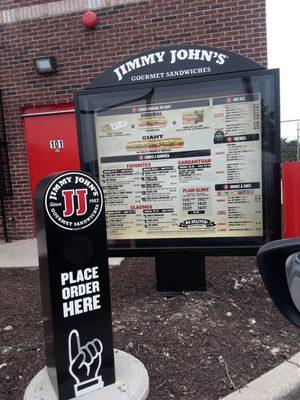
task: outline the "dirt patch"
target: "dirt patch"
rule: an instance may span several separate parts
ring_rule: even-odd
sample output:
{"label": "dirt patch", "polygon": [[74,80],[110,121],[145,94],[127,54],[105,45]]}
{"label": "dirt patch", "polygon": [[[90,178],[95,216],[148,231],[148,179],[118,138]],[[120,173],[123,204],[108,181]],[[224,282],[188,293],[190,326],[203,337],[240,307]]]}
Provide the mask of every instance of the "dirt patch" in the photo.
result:
{"label": "dirt patch", "polygon": [[[113,318],[114,340],[115,347],[126,351],[139,358],[145,365],[149,372],[151,387],[149,400],[168,399],[185,400],[216,400],[243,386],[300,350],[299,335],[297,329],[288,324],[275,308],[264,289],[255,264],[255,257],[212,257],[207,259],[207,279],[213,283],[213,293],[186,293],[182,296],[167,299],[158,295],[155,290],[154,260],[150,258],[126,259],[120,267],[116,267],[111,270],[111,283]],[[31,271],[23,269],[0,269],[0,400],[21,400],[26,386],[30,380],[44,365],[44,349],[42,331],[38,271]]]}

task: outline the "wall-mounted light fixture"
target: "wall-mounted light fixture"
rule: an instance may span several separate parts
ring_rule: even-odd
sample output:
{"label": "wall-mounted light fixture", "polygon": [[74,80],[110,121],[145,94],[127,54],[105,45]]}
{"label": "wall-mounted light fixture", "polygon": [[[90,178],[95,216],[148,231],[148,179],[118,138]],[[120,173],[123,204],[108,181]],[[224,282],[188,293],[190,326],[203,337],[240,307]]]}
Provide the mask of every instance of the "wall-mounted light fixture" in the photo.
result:
{"label": "wall-mounted light fixture", "polygon": [[56,73],[57,69],[57,65],[56,58],[53,56],[49,56],[51,57],[39,57],[34,59],[34,61],[37,73],[42,74]]}

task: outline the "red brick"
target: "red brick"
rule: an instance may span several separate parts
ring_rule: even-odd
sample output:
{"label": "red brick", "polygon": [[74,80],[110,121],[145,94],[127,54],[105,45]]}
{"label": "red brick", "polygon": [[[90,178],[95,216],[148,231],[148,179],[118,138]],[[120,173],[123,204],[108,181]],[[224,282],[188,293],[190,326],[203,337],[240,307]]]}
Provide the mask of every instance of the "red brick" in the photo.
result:
{"label": "red brick", "polygon": [[[72,101],[74,92],[88,84],[92,78],[113,64],[137,52],[159,46],[159,42],[178,44],[182,43],[214,46],[237,52],[267,66],[267,54],[265,8],[265,0],[197,0],[181,1],[150,0],[129,4],[121,8],[113,7],[96,11],[100,19],[99,24],[94,31],[85,30],[81,22],[82,12],[56,17],[29,20],[0,26],[0,52],[1,56],[0,75],[0,87],[3,91],[4,110],[7,130],[7,136],[14,195],[5,200],[7,212],[9,236],[13,239],[32,237],[34,233],[29,176],[21,112],[21,108],[39,105],[66,103]],[[33,58],[39,55],[53,55],[57,57],[59,72],[56,76],[43,77],[36,74],[33,63]],[[0,11],[15,7],[46,3],[53,0],[1,0]],[[82,67],[91,64],[91,69]]]}

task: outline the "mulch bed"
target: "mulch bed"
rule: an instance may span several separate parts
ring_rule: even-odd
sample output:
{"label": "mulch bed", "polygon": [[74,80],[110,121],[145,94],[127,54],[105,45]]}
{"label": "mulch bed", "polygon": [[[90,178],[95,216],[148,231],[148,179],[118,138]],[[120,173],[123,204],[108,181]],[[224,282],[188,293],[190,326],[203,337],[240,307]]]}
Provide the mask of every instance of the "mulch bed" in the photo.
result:
{"label": "mulch bed", "polygon": [[[213,283],[213,291],[205,293],[189,292],[177,297],[165,298],[155,293],[155,281],[154,262],[153,258],[127,258],[120,267],[114,267],[111,271],[111,282],[114,340],[115,347],[128,352],[140,359],[145,365],[149,373],[151,386],[149,400],[171,399],[182,400],[216,400],[241,387],[291,356],[300,349],[299,333],[276,310],[264,289],[253,257],[211,257],[207,259],[207,279]],[[0,269],[0,400],[21,400],[26,386],[32,378],[45,365],[38,272],[26,269]]]}

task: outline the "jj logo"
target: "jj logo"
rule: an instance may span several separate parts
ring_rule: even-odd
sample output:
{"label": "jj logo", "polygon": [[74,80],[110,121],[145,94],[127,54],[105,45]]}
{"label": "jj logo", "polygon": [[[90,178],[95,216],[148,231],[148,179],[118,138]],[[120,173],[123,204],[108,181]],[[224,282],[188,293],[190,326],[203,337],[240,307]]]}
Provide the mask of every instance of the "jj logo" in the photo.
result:
{"label": "jj logo", "polygon": [[65,217],[69,217],[73,215],[75,211],[74,199],[75,195],[77,199],[77,203],[76,216],[80,216],[84,215],[87,211],[87,196],[88,190],[86,189],[78,189],[74,190],[70,189],[68,190],[64,190],[62,191],[62,195],[64,199],[64,205],[63,216]]}
{"label": "jj logo", "polygon": [[78,230],[83,229],[91,225],[99,216],[103,206],[103,195],[96,181],[90,176],[81,172],[72,172],[72,171],[61,175],[53,181],[47,190],[45,197],[45,202],[46,210],[49,216],[54,223],[64,229],[71,230]]}

